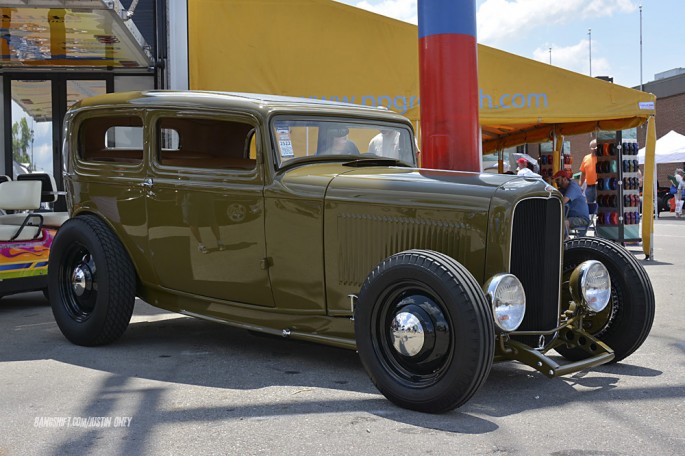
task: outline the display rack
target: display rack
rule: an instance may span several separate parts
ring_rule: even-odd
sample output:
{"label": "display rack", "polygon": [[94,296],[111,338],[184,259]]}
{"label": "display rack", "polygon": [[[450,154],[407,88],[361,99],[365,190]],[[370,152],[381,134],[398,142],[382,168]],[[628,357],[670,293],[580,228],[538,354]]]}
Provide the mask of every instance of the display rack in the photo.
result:
{"label": "display rack", "polygon": [[596,224],[596,236],[620,242],[639,241],[640,206],[638,164],[637,157],[638,149],[636,140],[627,140],[622,141],[621,131],[607,135],[606,131],[597,142],[598,152],[596,169],[597,173],[597,196],[598,210]]}
{"label": "display rack", "polygon": [[[541,152],[539,157],[540,169],[540,174],[546,181],[551,183],[554,172],[554,152]],[[561,163],[558,169],[564,169],[572,173],[572,166],[573,160],[569,150],[563,150],[560,159]]]}

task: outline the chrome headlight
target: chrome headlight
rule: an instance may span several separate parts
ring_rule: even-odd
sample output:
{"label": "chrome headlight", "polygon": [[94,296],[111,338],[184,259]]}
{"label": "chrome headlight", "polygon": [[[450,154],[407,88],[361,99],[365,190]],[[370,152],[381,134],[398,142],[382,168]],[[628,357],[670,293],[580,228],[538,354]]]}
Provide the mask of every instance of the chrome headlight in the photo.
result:
{"label": "chrome headlight", "polygon": [[521,283],[513,274],[497,274],[486,282],[483,288],[492,308],[495,323],[499,329],[505,332],[510,332],[516,330],[523,320],[525,314],[526,302],[525,292]]}
{"label": "chrome headlight", "polygon": [[569,286],[572,298],[576,303],[584,306],[594,312],[599,312],[603,310],[609,302],[611,295],[611,282],[608,270],[601,262],[594,260],[589,260],[582,263],[574,269],[569,282]]}

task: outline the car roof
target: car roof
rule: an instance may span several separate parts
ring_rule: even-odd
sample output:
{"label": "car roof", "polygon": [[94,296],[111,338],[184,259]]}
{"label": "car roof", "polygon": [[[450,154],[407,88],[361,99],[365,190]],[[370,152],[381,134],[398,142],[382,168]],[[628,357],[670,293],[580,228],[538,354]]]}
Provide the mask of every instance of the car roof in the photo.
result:
{"label": "car roof", "polygon": [[349,115],[379,117],[388,120],[409,122],[406,118],[383,107],[375,107],[325,100],[265,94],[258,94],[234,92],[150,90],[151,91],[118,92],[86,98],[75,104],[71,109],[75,110],[87,107],[118,107],[127,106],[138,107],[199,108],[220,109],[240,108],[260,111],[265,114],[276,111],[324,111],[333,114],[345,114]]}

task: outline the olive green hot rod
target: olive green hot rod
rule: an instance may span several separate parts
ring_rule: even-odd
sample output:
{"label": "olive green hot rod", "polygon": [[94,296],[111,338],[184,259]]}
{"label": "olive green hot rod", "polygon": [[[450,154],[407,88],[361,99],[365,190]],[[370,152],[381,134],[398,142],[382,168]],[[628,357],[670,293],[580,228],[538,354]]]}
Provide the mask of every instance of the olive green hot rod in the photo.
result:
{"label": "olive green hot rod", "polygon": [[[64,150],[65,184],[71,218],[61,227],[53,243],[49,261],[49,292],[54,315],[63,334],[75,344],[91,346],[110,343],[122,335],[130,321],[136,296],[160,308],[256,331],[358,350],[363,365],[375,385],[390,400],[403,407],[426,412],[445,412],[466,403],[484,382],[494,361],[518,360],[551,378],[626,358],[642,344],[651,329],[655,305],[650,280],[638,261],[620,245],[597,238],[564,239],[561,193],[540,179],[416,168],[417,148],[410,121],[383,109],[284,97],[231,93],[153,91],[111,94],[82,100],[66,114]],[[553,349],[566,360],[548,356]]]}

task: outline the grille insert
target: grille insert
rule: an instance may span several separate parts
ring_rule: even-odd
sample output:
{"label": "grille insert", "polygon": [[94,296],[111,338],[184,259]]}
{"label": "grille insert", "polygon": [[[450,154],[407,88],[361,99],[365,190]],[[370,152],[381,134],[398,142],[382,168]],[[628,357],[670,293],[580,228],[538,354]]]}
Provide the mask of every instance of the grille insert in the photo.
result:
{"label": "grille insert", "polygon": [[[536,198],[520,201],[515,210],[513,221],[510,271],[518,277],[525,290],[527,302],[526,314],[519,331],[530,331],[551,330],[557,326],[559,318],[559,294],[561,267],[562,208],[560,200]],[[529,345],[537,346],[537,337],[517,337]]]}

